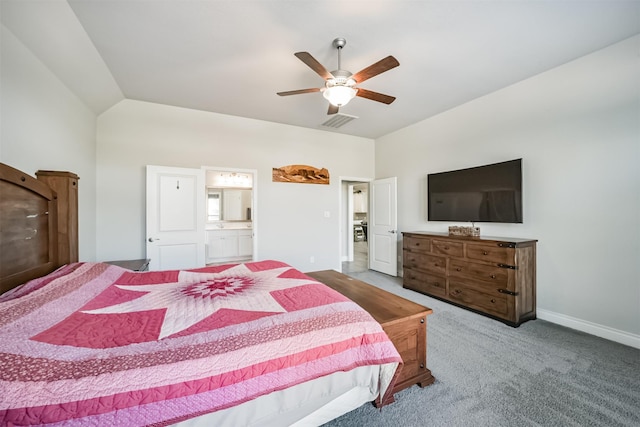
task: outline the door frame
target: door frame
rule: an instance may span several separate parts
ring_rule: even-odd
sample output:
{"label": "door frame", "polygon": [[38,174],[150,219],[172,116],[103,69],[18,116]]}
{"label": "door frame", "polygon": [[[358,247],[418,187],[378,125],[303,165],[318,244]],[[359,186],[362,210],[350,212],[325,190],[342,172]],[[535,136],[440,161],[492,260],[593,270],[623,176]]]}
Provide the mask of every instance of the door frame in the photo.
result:
{"label": "door frame", "polygon": [[[342,272],[342,262],[349,261],[353,261],[354,257],[353,232],[353,217],[354,213],[353,196],[353,186],[357,184],[368,184],[375,179],[371,178],[350,177],[340,176],[339,206],[340,218],[338,230],[338,237],[340,244],[339,246],[340,250],[338,256],[339,271]],[[347,243],[346,254],[343,253],[345,239]]]}
{"label": "door frame", "polygon": [[[258,212],[258,174],[257,169],[250,169],[226,167],[208,166],[201,166],[201,169],[204,170],[205,176],[205,188],[202,190],[206,192],[206,177],[207,171],[233,172],[253,175],[252,176],[252,209],[251,213],[252,227],[252,241],[253,247],[252,260],[254,261],[258,259]],[[206,229],[206,222],[205,227]]]}

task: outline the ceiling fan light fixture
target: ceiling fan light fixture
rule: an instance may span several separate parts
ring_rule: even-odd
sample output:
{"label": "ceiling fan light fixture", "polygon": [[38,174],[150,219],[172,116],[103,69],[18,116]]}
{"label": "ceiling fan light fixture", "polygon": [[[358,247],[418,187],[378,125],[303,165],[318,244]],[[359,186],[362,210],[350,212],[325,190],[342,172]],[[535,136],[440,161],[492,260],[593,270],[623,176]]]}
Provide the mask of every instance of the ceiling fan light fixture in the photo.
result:
{"label": "ceiling fan light fixture", "polygon": [[333,105],[337,107],[341,107],[345,105],[357,95],[357,89],[353,87],[356,82],[352,79],[331,79],[326,82],[326,86],[323,91],[323,96]]}
{"label": "ceiling fan light fixture", "polygon": [[341,107],[345,105],[352,99],[356,96],[357,90],[351,87],[345,86],[334,86],[327,88],[323,91],[323,95],[333,106]]}

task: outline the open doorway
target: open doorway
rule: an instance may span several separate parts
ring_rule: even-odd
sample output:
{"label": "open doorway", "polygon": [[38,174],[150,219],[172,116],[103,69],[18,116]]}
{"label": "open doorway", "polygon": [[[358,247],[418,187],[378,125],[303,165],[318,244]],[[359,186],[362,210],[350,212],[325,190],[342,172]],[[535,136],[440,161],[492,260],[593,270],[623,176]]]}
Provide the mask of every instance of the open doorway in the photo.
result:
{"label": "open doorway", "polygon": [[369,186],[368,182],[360,181],[343,181],[343,218],[342,222],[343,226],[343,240],[342,273],[353,273],[367,271],[369,267],[368,219],[369,217]]}
{"label": "open doorway", "polygon": [[205,231],[206,265],[215,265],[233,262],[245,262],[257,259],[257,212],[256,208],[257,192],[256,170],[213,167],[202,167],[205,171],[206,193],[206,220]]}

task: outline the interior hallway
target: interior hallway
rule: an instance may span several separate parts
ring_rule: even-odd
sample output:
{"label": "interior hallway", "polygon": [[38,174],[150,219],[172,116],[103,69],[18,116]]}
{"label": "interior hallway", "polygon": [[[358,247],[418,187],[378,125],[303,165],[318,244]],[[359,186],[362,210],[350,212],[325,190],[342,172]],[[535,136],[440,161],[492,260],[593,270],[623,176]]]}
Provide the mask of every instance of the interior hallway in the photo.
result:
{"label": "interior hallway", "polygon": [[353,273],[364,272],[368,270],[368,242],[364,240],[360,241],[354,241],[354,262],[342,262],[342,272],[345,274]]}

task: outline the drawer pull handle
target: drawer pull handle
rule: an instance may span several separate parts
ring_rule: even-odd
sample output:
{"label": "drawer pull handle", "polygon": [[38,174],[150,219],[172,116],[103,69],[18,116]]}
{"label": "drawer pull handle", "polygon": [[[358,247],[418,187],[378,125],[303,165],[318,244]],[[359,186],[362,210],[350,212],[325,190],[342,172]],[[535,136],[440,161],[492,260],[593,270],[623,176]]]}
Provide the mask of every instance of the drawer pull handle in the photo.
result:
{"label": "drawer pull handle", "polygon": [[456,267],[456,271],[460,272],[461,270],[462,272],[462,269],[458,267],[457,269]]}
{"label": "drawer pull handle", "polygon": [[450,248],[447,246],[444,247],[445,250],[449,250]]}
{"label": "drawer pull handle", "polygon": [[495,303],[497,301],[495,299],[491,299],[490,301],[491,303]]}
{"label": "drawer pull handle", "polygon": [[488,255],[488,252],[487,251],[483,251],[483,255]]}
{"label": "drawer pull handle", "polygon": [[495,276],[497,275],[493,274],[489,276],[491,277],[490,278],[494,279],[497,277]]}
{"label": "drawer pull handle", "polygon": [[518,295],[518,292],[514,292],[506,289],[498,289],[498,292],[509,295],[516,296]]}
{"label": "drawer pull handle", "polygon": [[420,368],[424,368],[424,364],[421,363],[420,366]]}
{"label": "drawer pull handle", "polygon": [[424,323],[425,321],[424,317],[423,319],[422,317],[420,320],[420,323]]}

